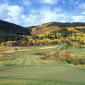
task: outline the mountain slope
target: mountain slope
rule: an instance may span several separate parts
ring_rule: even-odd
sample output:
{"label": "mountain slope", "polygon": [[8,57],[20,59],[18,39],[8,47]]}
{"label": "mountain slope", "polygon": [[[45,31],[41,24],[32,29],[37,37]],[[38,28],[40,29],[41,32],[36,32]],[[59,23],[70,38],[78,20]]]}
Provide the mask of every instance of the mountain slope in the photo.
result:
{"label": "mountain slope", "polygon": [[[61,23],[61,22],[50,22],[50,23],[46,23],[36,27],[33,27],[32,32],[33,35],[46,35],[50,33],[62,32],[61,33],[67,31],[67,30],[72,30],[74,32],[76,31],[77,32],[77,31],[80,31],[80,32],[85,32],[85,23],[82,23],[81,22],[79,23],[79,22],[75,22],[75,23]],[[72,29],[73,29],[73,30]]]}
{"label": "mountain slope", "polygon": [[74,23],[68,23],[54,22],[46,23],[38,26],[24,27],[19,26],[15,24],[4,21],[1,21],[0,19],[0,42],[3,46],[3,44],[9,46],[23,46],[36,45],[43,44],[58,43],[63,43],[67,42],[73,44],[71,43],[83,44],[84,46],[85,42],[85,23],[76,22]]}
{"label": "mountain slope", "polygon": [[18,40],[20,38],[21,39],[22,38],[21,35],[29,35],[29,29],[28,29],[24,27],[22,27],[18,25],[4,21],[0,20],[0,41],[14,40]]}

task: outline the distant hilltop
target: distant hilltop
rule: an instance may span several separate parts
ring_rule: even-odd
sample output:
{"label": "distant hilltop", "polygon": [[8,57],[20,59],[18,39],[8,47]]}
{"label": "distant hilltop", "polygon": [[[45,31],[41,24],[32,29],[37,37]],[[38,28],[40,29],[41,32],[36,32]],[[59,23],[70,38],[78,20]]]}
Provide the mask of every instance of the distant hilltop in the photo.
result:
{"label": "distant hilltop", "polygon": [[48,22],[50,23],[46,23],[32,28],[35,28],[33,29],[32,30],[32,34],[35,35],[45,35],[43,34],[47,35],[48,33],[52,33],[61,32],[59,31],[64,32],[66,30],[70,30],[74,29],[72,30],[77,32],[78,31],[85,32],[85,23],[83,22],[78,22],[68,23],[54,22]]}

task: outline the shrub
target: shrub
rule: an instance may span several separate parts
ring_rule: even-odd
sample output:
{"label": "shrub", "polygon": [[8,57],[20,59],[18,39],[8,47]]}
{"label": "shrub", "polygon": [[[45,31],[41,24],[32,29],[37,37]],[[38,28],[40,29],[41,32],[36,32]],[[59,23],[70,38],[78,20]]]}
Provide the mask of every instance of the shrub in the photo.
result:
{"label": "shrub", "polygon": [[84,65],[85,63],[85,59],[81,58],[83,59],[79,59],[79,63],[82,65]]}
{"label": "shrub", "polygon": [[73,63],[74,65],[78,65],[79,63],[79,58],[74,58],[74,62]]}
{"label": "shrub", "polygon": [[74,61],[75,60],[71,57],[69,57],[65,59],[66,62],[70,64],[72,64]]}
{"label": "shrub", "polygon": [[76,58],[78,59],[74,59],[74,63],[72,64],[76,65],[80,65],[78,64],[83,65],[85,64],[85,59],[83,58]]}
{"label": "shrub", "polygon": [[18,48],[14,48],[14,50],[18,50]]}

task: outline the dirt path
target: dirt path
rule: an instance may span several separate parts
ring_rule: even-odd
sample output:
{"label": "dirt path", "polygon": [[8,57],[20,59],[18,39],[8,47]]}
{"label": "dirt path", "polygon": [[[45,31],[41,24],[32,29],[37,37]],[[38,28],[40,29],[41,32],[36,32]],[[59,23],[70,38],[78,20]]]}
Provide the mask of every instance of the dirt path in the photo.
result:
{"label": "dirt path", "polygon": [[31,50],[29,51],[34,50],[45,49],[49,49],[58,47],[56,46],[50,46],[44,47],[45,46],[38,48],[33,48],[35,49],[31,48],[30,48],[23,50],[25,49],[19,50],[21,49],[17,50],[15,51],[27,51]]}
{"label": "dirt path", "polygon": [[42,47],[39,49],[45,49],[56,48],[58,46],[51,46],[47,47]]}

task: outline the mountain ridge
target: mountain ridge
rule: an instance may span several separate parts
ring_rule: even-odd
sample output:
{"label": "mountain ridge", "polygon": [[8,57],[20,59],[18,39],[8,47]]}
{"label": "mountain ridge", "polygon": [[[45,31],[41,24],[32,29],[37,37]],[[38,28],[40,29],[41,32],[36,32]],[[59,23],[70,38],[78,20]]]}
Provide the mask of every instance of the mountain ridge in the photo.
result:
{"label": "mountain ridge", "polygon": [[[71,39],[69,41],[73,40],[74,41],[80,41],[80,39],[82,43],[82,35],[83,37],[83,42],[84,44],[85,32],[85,23],[83,22],[70,22],[72,23],[68,22],[67,23],[57,22],[50,22],[46,23],[36,26],[24,27],[11,23],[5,21],[1,21],[0,19],[0,42],[4,42],[11,41],[9,42],[14,41],[12,42],[17,41],[15,42],[19,44],[21,43],[25,43],[23,44],[30,45],[28,44],[32,45],[38,42],[38,43],[42,41],[40,40],[43,40],[43,42],[48,42],[48,40],[52,40],[53,39],[57,40],[56,42],[60,41],[59,40],[60,38],[63,43],[65,41],[64,39],[69,39],[67,38]],[[64,41],[62,41],[63,38]],[[55,41],[50,41],[53,42]]]}

